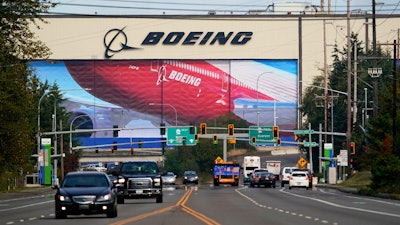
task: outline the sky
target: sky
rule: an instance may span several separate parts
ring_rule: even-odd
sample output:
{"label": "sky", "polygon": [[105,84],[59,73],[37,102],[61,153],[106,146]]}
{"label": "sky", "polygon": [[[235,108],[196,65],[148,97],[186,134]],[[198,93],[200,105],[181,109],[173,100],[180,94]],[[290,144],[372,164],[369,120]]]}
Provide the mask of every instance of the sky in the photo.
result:
{"label": "sky", "polygon": [[[49,12],[53,13],[64,14],[115,15],[186,15],[201,14],[205,15],[213,11],[218,15],[229,14],[247,14],[249,10],[264,10],[270,5],[275,3],[302,2],[306,2],[319,7],[321,4],[321,0],[267,0],[263,1],[257,0],[203,0],[198,2],[191,0],[52,0],[52,2],[60,4]],[[375,0],[376,4],[376,14],[400,14],[400,0]],[[372,13],[372,0],[350,0],[350,10],[354,12],[364,11],[362,12]],[[345,14],[347,9],[347,0],[330,0],[331,4],[331,10],[337,14]],[[325,0],[325,11],[327,11],[328,4],[328,0]]]}

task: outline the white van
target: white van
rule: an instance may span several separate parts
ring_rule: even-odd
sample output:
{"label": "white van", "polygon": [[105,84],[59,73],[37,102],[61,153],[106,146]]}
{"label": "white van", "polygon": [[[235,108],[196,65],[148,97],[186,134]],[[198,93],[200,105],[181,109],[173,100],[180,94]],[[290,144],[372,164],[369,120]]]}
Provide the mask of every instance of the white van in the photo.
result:
{"label": "white van", "polygon": [[283,167],[280,178],[281,180],[281,187],[284,187],[284,184],[289,184],[290,173],[291,174],[293,170],[293,169],[297,169],[297,167]]}

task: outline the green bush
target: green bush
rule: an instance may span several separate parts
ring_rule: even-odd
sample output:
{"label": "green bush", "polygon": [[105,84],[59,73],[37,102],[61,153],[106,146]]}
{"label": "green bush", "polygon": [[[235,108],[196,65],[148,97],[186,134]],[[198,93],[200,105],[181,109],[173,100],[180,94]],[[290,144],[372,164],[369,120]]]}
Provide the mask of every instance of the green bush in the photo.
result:
{"label": "green bush", "polygon": [[374,163],[373,163],[371,172],[372,174],[372,180],[371,189],[376,192],[385,193],[400,193],[400,161],[399,157],[393,154],[388,154],[381,157],[378,157]]}

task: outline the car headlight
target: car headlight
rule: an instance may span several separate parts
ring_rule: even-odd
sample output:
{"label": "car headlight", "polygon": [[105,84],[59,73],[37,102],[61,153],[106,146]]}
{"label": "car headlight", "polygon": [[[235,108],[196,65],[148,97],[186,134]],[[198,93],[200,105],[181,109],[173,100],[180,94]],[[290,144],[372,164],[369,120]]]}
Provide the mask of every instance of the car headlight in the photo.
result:
{"label": "car headlight", "polygon": [[117,183],[122,184],[126,183],[125,182],[125,178],[118,178]]}
{"label": "car headlight", "polygon": [[154,178],[154,185],[156,186],[160,186],[161,184],[161,179],[159,178]]}
{"label": "car headlight", "polygon": [[68,196],[58,195],[58,197],[59,201],[64,202],[70,202],[71,200],[72,199]]}
{"label": "car headlight", "polygon": [[112,197],[111,193],[108,193],[108,194],[100,196],[97,198],[97,201],[109,201]]}
{"label": "car headlight", "polygon": [[195,176],[195,179],[198,179],[198,176]]}

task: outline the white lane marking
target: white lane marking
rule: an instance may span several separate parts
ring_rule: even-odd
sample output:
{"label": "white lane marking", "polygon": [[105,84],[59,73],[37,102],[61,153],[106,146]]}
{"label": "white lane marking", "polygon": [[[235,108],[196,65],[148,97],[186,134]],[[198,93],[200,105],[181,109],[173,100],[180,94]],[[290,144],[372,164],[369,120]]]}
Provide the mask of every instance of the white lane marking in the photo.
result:
{"label": "white lane marking", "polygon": [[[376,199],[367,198],[363,198],[355,196],[345,195],[340,195],[342,196],[349,197],[347,198],[360,199],[366,201],[370,201],[386,204],[397,206],[400,206],[400,203],[390,202],[385,201]],[[319,188],[318,190],[323,193],[334,195],[338,195],[340,194],[328,192]]]}
{"label": "white lane marking", "polygon": [[[240,190],[248,189],[246,188],[248,187],[243,187],[241,188],[235,189],[236,192],[242,196],[246,198],[250,201],[257,206],[264,208],[266,208],[270,210],[274,210],[281,213],[289,214],[293,216],[296,216],[311,220],[313,219],[316,221],[320,221],[320,219],[318,218],[314,218],[311,216],[304,216],[303,214],[299,214],[285,210],[277,208],[274,208],[270,206],[266,206],[258,203],[258,202],[246,195],[240,192]],[[326,220],[321,220],[322,223],[330,223]],[[338,225],[338,223],[334,222],[333,225]]]}
{"label": "white lane marking", "polygon": [[0,209],[0,212],[9,211],[17,209],[25,208],[34,206],[44,204],[50,203],[54,203],[54,200],[50,200],[52,201],[47,201],[38,203],[30,204],[22,206],[10,208],[4,209]]}
{"label": "white lane marking", "polygon": [[309,199],[315,201],[332,206],[340,208],[348,209],[358,211],[372,213],[376,214],[389,216],[396,217],[400,217],[400,215],[399,214],[395,214],[383,212],[370,210],[365,209],[361,209],[347,206],[341,205],[323,200],[316,198],[308,197],[300,195],[285,191],[285,189],[284,188],[278,191],[283,192],[286,194],[288,194],[301,198]]}

